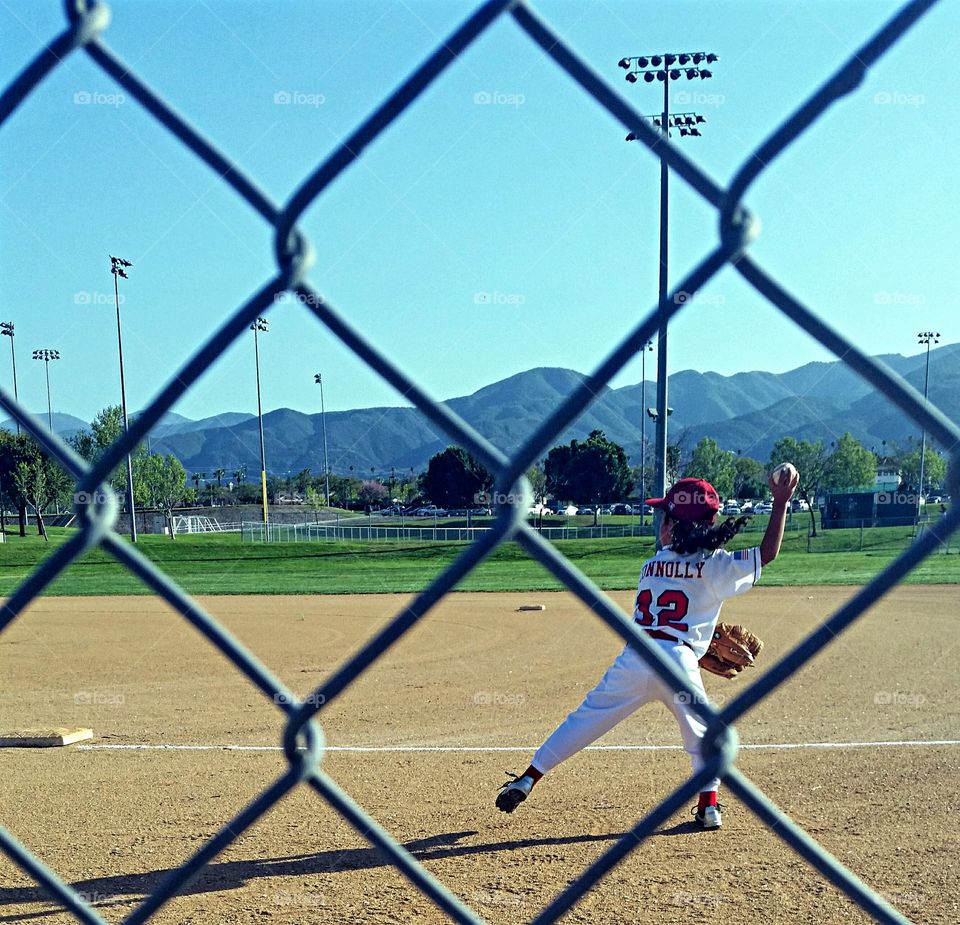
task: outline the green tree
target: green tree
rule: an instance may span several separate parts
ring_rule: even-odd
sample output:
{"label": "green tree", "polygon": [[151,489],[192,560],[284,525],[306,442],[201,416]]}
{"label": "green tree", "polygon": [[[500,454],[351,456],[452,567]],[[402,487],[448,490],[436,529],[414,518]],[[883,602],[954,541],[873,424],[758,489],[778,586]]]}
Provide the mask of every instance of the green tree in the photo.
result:
{"label": "green tree", "polygon": [[46,540],[48,539],[43,517],[44,512],[51,506],[68,498],[72,482],[66,472],[44,451],[31,441],[32,451],[18,461],[14,475],[14,482],[16,489],[36,513],[38,533]]}
{"label": "green tree", "polygon": [[583,443],[573,439],[570,444],[557,446],[550,450],[544,464],[546,484],[549,493],[563,501],[603,503],[622,499],[628,496],[632,488],[632,478],[625,451],[622,447],[608,440],[602,431],[594,430]]}
{"label": "green tree", "polygon": [[194,483],[195,489],[195,498],[198,504],[200,504],[200,482],[206,479],[205,473],[195,472],[190,477]]}
{"label": "green tree", "polygon": [[943,456],[933,447],[927,444],[923,456],[923,476],[924,486],[919,487],[921,448],[919,442],[914,442],[909,446],[897,451],[895,456],[896,462],[901,471],[901,481],[906,486],[918,490],[920,494],[925,495],[931,487],[941,485],[946,476],[947,463]]}
{"label": "green tree", "polygon": [[542,465],[534,464],[527,472],[526,474],[531,486],[535,502],[542,502],[547,492],[545,472]]}
{"label": "green tree", "polygon": [[691,460],[684,470],[684,476],[704,479],[712,484],[722,498],[730,498],[734,493],[736,475],[735,454],[720,448],[716,441],[708,437],[703,437],[693,450]]}
{"label": "green tree", "polygon": [[799,480],[796,495],[808,504],[811,523],[811,536],[816,536],[815,500],[824,480],[827,467],[827,459],[822,442],[797,441],[794,437],[784,437],[775,444],[770,454],[769,465],[771,471],[783,462],[792,462],[799,471]]}
{"label": "green tree", "polygon": [[8,504],[17,510],[19,515],[19,536],[26,536],[27,520],[27,499],[18,488],[15,476],[20,462],[27,461],[31,458],[35,445],[32,439],[25,433],[17,435],[10,431],[2,430],[0,434],[0,503],[5,509]]}
{"label": "green tree", "polygon": [[765,498],[768,491],[766,472],[762,463],[750,457],[738,457],[735,461],[734,496],[738,498]]}
{"label": "green tree", "polygon": [[478,504],[478,497],[488,494],[493,482],[493,477],[482,464],[460,446],[450,446],[442,452],[431,458],[422,480],[422,490],[429,500],[440,507],[455,508],[467,508]]}
{"label": "green tree", "polygon": [[[91,423],[89,431],[81,431],[67,439],[68,443],[85,459],[93,465],[97,463],[124,432],[122,409],[120,405],[110,405],[99,411]],[[147,457],[147,450],[143,444],[138,444],[131,454],[131,464],[133,479],[134,502],[139,505],[149,504],[150,489],[145,481],[143,464]],[[127,476],[125,459],[109,476],[109,485],[121,498],[125,497],[127,490]]]}
{"label": "green tree", "polygon": [[292,478],[292,483],[295,490],[303,497],[305,497],[307,489],[314,484],[314,478],[310,468],[304,468]]}
{"label": "green tree", "polygon": [[215,469],[213,474],[217,481],[218,495],[222,495],[222,480],[227,474],[227,470],[221,467],[216,469]]}
{"label": "green tree", "polygon": [[331,506],[337,506],[343,508],[348,508],[350,504],[358,495],[361,485],[361,481],[351,476],[336,475],[331,473],[329,478],[330,486],[330,500]]}
{"label": "green tree", "polygon": [[148,491],[148,504],[165,512],[169,534],[172,540],[176,538],[173,508],[185,502],[188,492],[186,470],[177,458],[172,455],[152,454],[143,460],[142,467],[144,481]]}
{"label": "green tree", "polygon": [[828,458],[823,483],[824,488],[832,490],[852,490],[864,488],[872,488],[876,480],[876,456],[848,433],[844,433],[838,440],[834,449]]}

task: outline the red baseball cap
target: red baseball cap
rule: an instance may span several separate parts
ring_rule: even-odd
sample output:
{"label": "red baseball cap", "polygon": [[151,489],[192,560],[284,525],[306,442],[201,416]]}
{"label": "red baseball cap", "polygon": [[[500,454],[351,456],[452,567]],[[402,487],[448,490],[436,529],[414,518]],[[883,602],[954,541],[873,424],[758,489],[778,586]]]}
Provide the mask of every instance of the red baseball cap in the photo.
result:
{"label": "red baseball cap", "polygon": [[716,489],[707,481],[695,478],[683,478],[670,487],[663,498],[646,499],[646,504],[664,509],[673,519],[694,522],[698,522],[714,515],[721,509],[720,500]]}

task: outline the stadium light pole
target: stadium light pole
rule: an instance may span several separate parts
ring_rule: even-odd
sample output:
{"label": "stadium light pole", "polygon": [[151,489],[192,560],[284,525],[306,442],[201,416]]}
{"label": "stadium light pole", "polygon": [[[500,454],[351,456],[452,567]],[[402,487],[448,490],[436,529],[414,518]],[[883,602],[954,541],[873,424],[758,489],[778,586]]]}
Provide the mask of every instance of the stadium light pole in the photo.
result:
{"label": "stadium light pole", "polygon": [[[918,344],[926,344],[926,360],[924,390],[924,405],[926,408],[928,394],[930,345],[939,343],[940,332],[925,331],[918,333]],[[917,511],[919,516],[921,512],[921,507],[923,496],[923,487],[925,452],[925,442],[926,434],[924,425],[922,429],[919,477]]]}
{"label": "stadium light pole", "polygon": [[[110,255],[111,267],[111,272],[114,278],[118,341],[121,395],[121,405],[123,421],[124,434],[128,434],[128,418],[125,393],[125,385],[123,361],[120,305],[119,301],[118,280],[121,276],[125,279],[129,279],[125,270],[133,264],[122,258]],[[130,519],[130,536],[133,543],[137,543],[136,515],[133,484],[132,459],[129,450],[126,455],[127,483],[127,508]]]}
{"label": "stadium light pole", "polygon": [[[0,334],[10,337],[14,395],[16,401],[18,399],[18,392],[14,344],[14,340],[15,326],[13,322],[5,322],[0,322]],[[19,420],[15,420],[17,435],[20,435],[20,429]]]}
{"label": "stadium light pole", "polygon": [[[658,117],[648,117],[660,130],[663,138],[669,138],[671,129],[677,129],[681,136],[701,136],[698,125],[705,123],[705,117],[696,113],[679,113],[671,117],[669,93],[671,83],[685,76],[688,80],[712,78],[712,72],[701,64],[712,64],[718,60],[717,54],[702,52],[684,52],[620,58],[618,66],[627,71],[625,78],[629,83],[637,83],[641,75],[645,83],[660,81],[663,85],[663,111]],[[666,491],[668,394],[667,371],[667,322],[662,318],[658,329],[657,387],[657,409],[655,441],[655,490],[661,498]],[[668,187],[669,171],[665,159],[661,158],[660,197],[660,236],[659,305],[665,301],[668,291]],[[638,140],[634,132],[626,136],[627,141]]]}
{"label": "stadium light pole", "polygon": [[315,383],[320,386],[321,408],[321,415],[323,446],[324,462],[325,488],[325,506],[330,507],[329,472],[327,449],[327,438],[325,422],[325,411],[322,376],[319,372],[315,374]]}
{"label": "stadium light pole", "polygon": [[260,445],[261,467],[262,513],[264,524],[268,523],[268,513],[265,456],[265,447],[260,384],[260,371],[258,337],[258,332],[268,332],[268,322],[265,318],[259,317],[249,326],[254,334],[258,415]]}
{"label": "stadium light pole", "polygon": [[646,415],[643,410],[646,408],[645,393],[645,389],[646,377],[645,372],[646,352],[652,352],[653,348],[652,340],[648,340],[641,352],[642,358],[641,410],[641,521],[641,525],[644,523],[643,518],[643,505],[646,499],[645,462],[645,427]]}
{"label": "stadium light pole", "polygon": [[53,432],[52,421],[52,410],[49,375],[49,362],[52,360],[60,360],[60,353],[54,349],[38,349],[33,351],[32,358],[35,360],[41,360],[45,362],[46,381],[48,404],[48,425],[51,432]]}

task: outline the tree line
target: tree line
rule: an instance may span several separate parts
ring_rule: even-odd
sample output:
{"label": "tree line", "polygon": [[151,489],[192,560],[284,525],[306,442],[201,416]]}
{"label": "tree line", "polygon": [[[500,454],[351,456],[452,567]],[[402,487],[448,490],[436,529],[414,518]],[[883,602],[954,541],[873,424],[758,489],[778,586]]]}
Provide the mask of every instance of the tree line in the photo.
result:
{"label": "tree line", "polygon": [[[20,535],[25,535],[28,510],[35,514],[38,534],[47,537],[44,517],[52,511],[71,510],[75,502],[75,483],[60,464],[28,434],[0,430],[0,519],[8,509],[18,512]],[[189,498],[184,466],[173,455],[151,454],[141,444],[131,453],[134,501],[137,508],[151,508],[165,511],[172,531],[172,512]],[[65,440],[79,455],[91,464],[96,464],[123,432],[123,418],[120,406],[108,406],[94,417],[89,431],[81,431]],[[122,499],[127,494],[127,476],[125,462],[113,472],[108,480],[109,487]]]}
{"label": "tree line", "polygon": [[[796,495],[809,504],[812,528],[815,500],[823,491],[867,489],[874,485],[878,463],[901,471],[900,489],[919,491],[920,445],[916,440],[888,449],[881,458],[846,432],[828,447],[821,441],[806,441],[787,436],[776,442],[766,462],[722,449],[716,441],[706,436],[686,455],[682,438],[667,447],[667,482],[689,475],[710,480],[722,498],[759,499],[767,496],[766,473],[785,460],[795,463],[802,477]],[[450,446],[430,459],[425,472],[391,469],[389,475],[319,474],[305,468],[295,475],[267,477],[268,496],[273,500],[294,499],[316,509],[326,506],[367,509],[428,502],[447,509],[487,507],[492,499],[493,477],[480,462],[459,446]],[[556,446],[527,473],[537,502],[552,498],[562,502],[599,505],[623,501],[653,491],[654,467],[631,467],[625,450],[596,429],[587,438]],[[164,511],[173,534],[173,509],[190,504],[260,503],[260,483],[248,481],[244,467],[188,473],[177,458],[169,454],[151,454],[142,443],[131,453],[135,507]],[[0,519],[6,510],[18,511],[21,536],[26,533],[27,511],[35,513],[38,533],[46,537],[44,516],[52,510],[73,509],[74,481],[29,435],[0,431]],[[97,414],[88,431],[79,432],[66,440],[81,457],[95,465],[124,431],[121,407],[113,404]],[[926,446],[923,466],[925,487],[941,485],[946,475],[946,460],[934,447]],[[124,463],[109,478],[110,487],[122,500],[128,490]]]}
{"label": "tree line", "polygon": [[[686,458],[679,443],[668,446],[667,479],[669,484],[681,477],[703,478],[714,485],[722,499],[762,499],[768,496],[767,473],[786,460],[795,463],[802,477],[796,495],[808,503],[812,524],[816,498],[825,491],[870,490],[875,485],[878,463],[901,471],[900,488],[919,492],[920,446],[914,443],[892,448],[880,458],[847,432],[827,447],[820,441],[808,441],[785,437],[776,442],[766,462],[722,449],[711,437],[701,439]],[[602,431],[594,430],[585,440],[551,448],[544,461],[527,472],[537,501],[553,498],[563,502],[598,505],[624,501],[643,489],[650,493],[654,484],[654,468],[630,467],[624,448],[608,440]],[[489,494],[494,480],[485,467],[460,447],[451,446],[431,459],[419,485],[425,499],[441,507],[470,507]],[[924,455],[924,486],[939,486],[946,476],[946,461],[935,448],[927,446]]]}

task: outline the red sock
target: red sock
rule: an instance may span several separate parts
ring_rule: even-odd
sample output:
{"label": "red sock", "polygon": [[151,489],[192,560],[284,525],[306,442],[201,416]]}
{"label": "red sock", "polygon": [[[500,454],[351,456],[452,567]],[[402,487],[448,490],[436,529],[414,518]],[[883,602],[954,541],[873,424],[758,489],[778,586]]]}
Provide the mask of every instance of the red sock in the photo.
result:
{"label": "red sock", "polygon": [[530,765],[522,776],[529,776],[532,780],[535,785],[543,776],[543,773],[538,770],[532,765]]}
{"label": "red sock", "polygon": [[701,792],[699,795],[698,808],[698,812],[702,812],[708,806],[717,806],[717,791],[710,791],[708,792]]}

